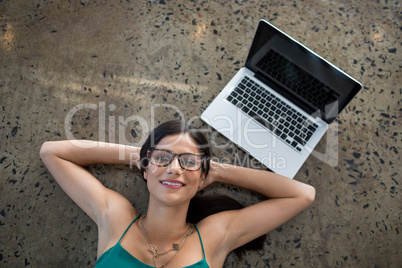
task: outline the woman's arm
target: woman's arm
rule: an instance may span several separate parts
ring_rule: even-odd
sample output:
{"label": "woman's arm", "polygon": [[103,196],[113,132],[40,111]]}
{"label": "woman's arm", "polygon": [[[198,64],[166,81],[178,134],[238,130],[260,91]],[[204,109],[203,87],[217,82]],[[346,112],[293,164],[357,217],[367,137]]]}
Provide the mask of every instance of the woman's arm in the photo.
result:
{"label": "woman's arm", "polygon": [[213,221],[220,224],[215,228],[223,233],[222,247],[227,253],[276,228],[300,212],[307,207],[314,201],[315,195],[315,189],[311,186],[282,176],[274,173],[213,162],[210,169],[206,183],[219,182],[236,185],[248,189],[252,190],[266,196],[268,200],[252,205],[241,210],[219,213]]}
{"label": "woman's arm", "polygon": [[52,175],[60,186],[73,201],[99,225],[104,215],[111,200],[120,200],[124,203],[123,197],[115,192],[110,190],[105,187],[91,174],[83,167],[93,164],[114,164],[133,165],[138,167],[139,152],[140,148],[114,144],[92,141],[57,141],[55,142],[45,142],[42,146],[40,152],[40,157]]}

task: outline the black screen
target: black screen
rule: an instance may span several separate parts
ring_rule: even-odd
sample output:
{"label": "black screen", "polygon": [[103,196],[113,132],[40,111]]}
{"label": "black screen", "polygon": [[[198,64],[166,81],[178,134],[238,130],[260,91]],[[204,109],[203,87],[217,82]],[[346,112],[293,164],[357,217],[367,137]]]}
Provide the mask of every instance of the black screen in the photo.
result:
{"label": "black screen", "polygon": [[317,115],[327,122],[330,123],[358,92],[361,88],[361,84],[342,71],[289,36],[265,21],[261,19],[246,62],[246,67],[256,73],[256,77],[284,96],[310,114]]}

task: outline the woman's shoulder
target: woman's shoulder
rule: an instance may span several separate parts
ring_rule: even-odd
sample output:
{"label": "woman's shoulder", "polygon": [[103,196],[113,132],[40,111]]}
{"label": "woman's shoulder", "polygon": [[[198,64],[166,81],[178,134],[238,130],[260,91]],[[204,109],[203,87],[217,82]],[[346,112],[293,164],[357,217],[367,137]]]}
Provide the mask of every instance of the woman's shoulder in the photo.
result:
{"label": "woman's shoulder", "polygon": [[208,216],[196,224],[197,228],[198,228],[208,264],[212,267],[222,267],[228,253],[228,247],[225,243],[225,239],[226,233],[219,219],[222,212]]}
{"label": "woman's shoulder", "polygon": [[107,204],[106,209],[102,218],[98,223],[98,235],[99,237],[98,248],[101,252],[117,243],[121,236],[135,218],[139,215],[138,212],[130,202],[124,197],[117,193],[113,193],[114,197],[111,197]]}
{"label": "woman's shoulder", "polygon": [[225,221],[227,217],[228,211],[220,212],[209,216],[205,218],[196,224],[201,236],[206,251],[217,253],[221,251],[218,255],[222,254],[226,256],[227,252],[226,251],[226,247],[225,243],[227,235],[227,230]]}
{"label": "woman's shoulder", "polygon": [[103,217],[103,224],[108,227],[112,231],[117,228],[118,233],[121,228],[125,228],[127,224],[131,222],[132,220],[138,216],[138,212],[136,208],[131,204],[129,200],[120,194],[111,190],[111,191],[107,200],[106,208]]}
{"label": "woman's shoulder", "polygon": [[138,212],[135,207],[131,204],[129,200],[120,194],[112,190],[108,189],[109,193],[106,202],[105,210],[103,214],[101,219],[99,220],[98,227],[105,231],[112,232],[116,231],[118,233],[123,229],[127,227],[126,225],[130,223],[134,218],[138,216]]}
{"label": "woman's shoulder", "polygon": [[115,191],[108,189],[108,196],[106,202],[106,206],[105,215],[107,216],[112,215],[116,213],[127,213],[127,211],[133,212],[137,210],[134,207],[126,197]]}

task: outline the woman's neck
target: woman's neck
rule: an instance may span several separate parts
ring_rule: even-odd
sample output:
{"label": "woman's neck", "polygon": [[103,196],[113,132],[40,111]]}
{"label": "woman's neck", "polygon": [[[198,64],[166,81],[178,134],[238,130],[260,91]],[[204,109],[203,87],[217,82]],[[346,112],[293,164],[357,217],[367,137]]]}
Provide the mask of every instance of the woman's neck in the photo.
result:
{"label": "woman's neck", "polygon": [[188,204],[184,204],[179,206],[166,206],[158,204],[157,205],[150,202],[149,205],[147,215],[143,222],[144,227],[147,233],[150,238],[157,246],[162,247],[169,246],[173,243],[175,243],[187,232],[188,226],[186,220],[188,208]]}

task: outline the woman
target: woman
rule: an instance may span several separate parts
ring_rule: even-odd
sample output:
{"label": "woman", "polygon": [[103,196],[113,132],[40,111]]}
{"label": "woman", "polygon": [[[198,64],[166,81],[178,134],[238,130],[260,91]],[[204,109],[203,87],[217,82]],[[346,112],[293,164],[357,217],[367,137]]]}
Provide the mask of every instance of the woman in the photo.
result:
{"label": "woman", "polygon": [[[179,121],[170,121],[161,125],[154,130],[141,148],[97,142],[86,142],[86,148],[71,141],[47,142],[43,144],[40,153],[41,158],[53,176],[62,188],[98,225],[98,259],[96,267],[109,267],[113,265],[117,267],[222,267],[226,257],[230,252],[269,232],[288,220],[310,205],[314,201],[315,191],[313,187],[270,172],[229,165],[207,160],[210,155],[207,141],[200,131],[188,128]],[[242,209],[222,211],[205,217],[198,218],[195,225],[188,220],[190,202],[197,192],[214,182],[232,184],[258,192],[269,199]],[[133,160],[141,170],[149,192],[149,203],[147,213],[141,215],[124,196],[105,187],[83,167],[93,164],[128,164]],[[124,148],[125,154],[124,161],[119,154]]]}

